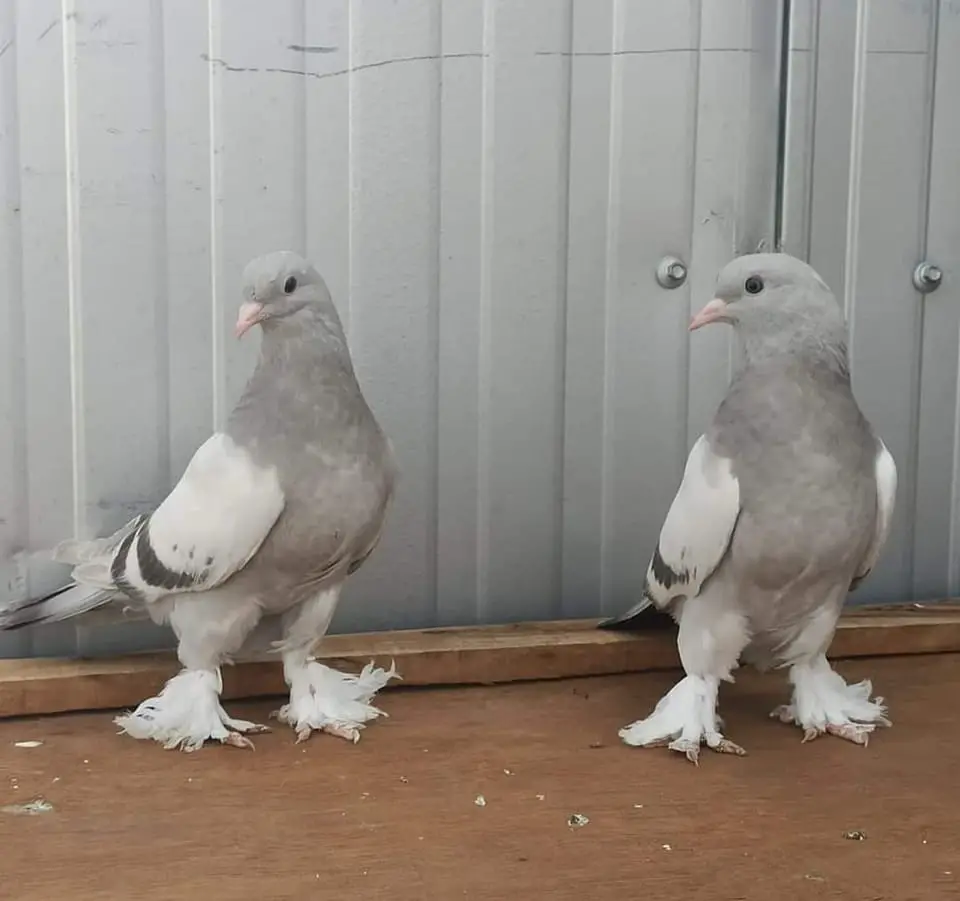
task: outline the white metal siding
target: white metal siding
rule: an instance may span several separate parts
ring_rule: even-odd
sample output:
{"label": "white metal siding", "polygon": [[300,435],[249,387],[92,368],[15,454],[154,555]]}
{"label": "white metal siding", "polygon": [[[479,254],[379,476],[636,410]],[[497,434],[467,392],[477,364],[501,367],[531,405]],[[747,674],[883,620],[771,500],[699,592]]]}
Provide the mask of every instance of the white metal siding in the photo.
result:
{"label": "white metal siding", "polygon": [[[342,313],[363,387],[397,448],[404,472],[383,544],[347,589],[338,630],[578,616],[619,609],[633,599],[688,450],[722,396],[730,363],[729,336],[721,330],[686,336],[689,313],[710,297],[717,269],[734,254],[772,246],[780,3],[756,0],[207,0],[0,0],[0,576],[0,591],[28,592],[56,585],[64,574],[30,555],[71,534],[103,532],[158,501],[236,397],[255,359],[256,342],[230,339],[241,267],[259,252],[286,247],[306,253],[325,275]],[[843,293],[852,258],[862,299],[854,313],[854,356],[863,403],[901,463],[905,496],[891,553],[861,595],[904,598],[921,579],[914,500],[926,489],[941,521],[952,524],[960,497],[933,488],[932,477],[954,485],[957,305],[948,279],[930,303],[944,304],[942,341],[954,369],[938,370],[950,427],[919,406],[922,307],[909,282],[924,233],[934,12],[925,0],[874,0],[858,32],[857,2],[794,1],[795,76],[791,84],[787,235]],[[90,653],[157,642],[152,630],[63,626],[0,639],[0,653]],[[933,174],[955,198],[956,114],[940,103]],[[937,212],[944,269],[956,264],[957,205],[941,198]],[[666,253],[690,264],[690,281],[675,292],[658,288],[652,272]],[[939,40],[959,49],[954,0],[941,0]],[[922,566],[934,584],[954,557],[938,531],[939,557]],[[939,53],[940,76],[957,85],[956,53]],[[848,246],[847,196],[859,204],[852,251]],[[915,477],[925,446],[936,476]],[[851,133],[862,136],[853,169],[849,166]],[[855,46],[870,65],[846,63]]]}
{"label": "white metal siding", "polygon": [[[850,322],[854,387],[861,404],[898,462],[900,481],[897,512],[891,538],[878,568],[855,597],[874,600],[930,599],[958,593],[960,488],[958,481],[958,347],[960,343],[960,116],[955,98],[960,82],[960,2],[956,0],[794,0],[785,250],[807,257],[844,300]],[[912,269],[924,259],[938,264],[945,272],[941,288],[925,297],[912,286]]]}

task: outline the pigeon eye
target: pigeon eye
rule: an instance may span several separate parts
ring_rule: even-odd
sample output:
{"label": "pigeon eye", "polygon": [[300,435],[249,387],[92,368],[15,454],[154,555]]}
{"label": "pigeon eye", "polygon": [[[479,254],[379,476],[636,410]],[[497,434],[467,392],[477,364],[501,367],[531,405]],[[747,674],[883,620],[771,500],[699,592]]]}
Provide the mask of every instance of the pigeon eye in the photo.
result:
{"label": "pigeon eye", "polygon": [[291,276],[286,279],[283,288],[285,294],[292,294],[296,290],[297,286],[297,278]]}
{"label": "pigeon eye", "polygon": [[745,292],[750,295],[756,295],[762,292],[764,288],[764,283],[759,277],[751,276],[745,281],[744,288]]}

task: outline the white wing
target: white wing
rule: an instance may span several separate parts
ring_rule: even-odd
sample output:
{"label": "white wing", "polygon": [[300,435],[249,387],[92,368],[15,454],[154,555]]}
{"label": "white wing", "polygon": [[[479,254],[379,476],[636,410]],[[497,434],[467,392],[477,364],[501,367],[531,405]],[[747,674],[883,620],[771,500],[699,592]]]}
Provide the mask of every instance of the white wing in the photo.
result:
{"label": "white wing", "polygon": [[897,469],[893,457],[880,439],[876,438],[878,447],[875,463],[875,473],[877,488],[877,513],[873,539],[851,585],[851,590],[867,577],[877,563],[888,536],[894,511],[898,481]]}
{"label": "white wing", "polygon": [[727,549],[740,512],[739,484],[732,471],[731,461],[714,453],[706,437],[701,435],[689,454],[681,484],[661,530],[660,537],[647,571],[644,595],[661,608],[678,596],[697,596],[703,583],[717,567]]}
{"label": "white wing", "polygon": [[75,542],[67,543],[56,553],[57,559],[78,561],[72,576],[79,583],[106,588],[117,588],[148,601],[174,592],[207,590],[219,585],[245,566],[261,546],[282,511],[285,501],[275,468],[260,466],[226,434],[216,433],[198,449],[177,485],[151,516],[135,520],[117,534],[122,540],[102,554],[84,555]]}

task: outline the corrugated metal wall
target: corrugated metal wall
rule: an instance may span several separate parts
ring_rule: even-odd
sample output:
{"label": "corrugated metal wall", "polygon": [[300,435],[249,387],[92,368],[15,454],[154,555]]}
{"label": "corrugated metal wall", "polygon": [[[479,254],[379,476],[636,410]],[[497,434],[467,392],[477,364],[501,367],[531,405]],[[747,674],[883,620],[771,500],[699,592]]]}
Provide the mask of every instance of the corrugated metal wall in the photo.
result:
{"label": "corrugated metal wall", "polygon": [[[362,384],[398,450],[404,474],[386,538],[349,588],[334,627],[340,630],[580,616],[619,609],[633,598],[690,446],[722,396],[731,358],[724,331],[686,337],[688,315],[709,297],[717,269],[734,254],[771,246],[775,238],[781,4],[763,0],[323,0],[0,0],[0,592],[36,592],[64,578],[34,553],[73,533],[102,533],[159,500],[236,397],[254,361],[256,343],[231,340],[241,266],[254,255],[283,246],[307,253],[325,274],[344,318]],[[855,291],[854,354],[860,395],[901,464],[903,495],[893,547],[860,596],[891,598],[944,590],[957,562],[944,528],[956,520],[957,297],[947,311],[958,247],[955,160],[958,115],[940,103],[930,168],[932,73],[957,86],[957,0],[928,1],[878,0],[794,0],[785,215],[787,248],[810,256],[839,290]],[[0,654],[93,653],[163,641],[143,625],[106,628],[62,626],[0,639]],[[946,279],[937,295],[937,334],[922,330],[923,308],[909,274],[936,221]],[[667,253],[689,264],[690,279],[676,291],[659,288],[652,272]],[[927,228],[926,184],[944,182]],[[921,366],[936,343],[942,364]]]}
{"label": "corrugated metal wall", "polygon": [[[793,0],[785,234],[785,249],[809,259],[845,301],[852,334],[851,351],[855,390],[863,406],[898,462],[900,481],[895,527],[879,567],[855,597],[874,600],[930,599],[960,592],[960,522],[958,352],[960,345],[960,116],[960,0]],[[940,288],[924,297],[911,283],[914,267],[925,259],[938,265],[945,273]]]}

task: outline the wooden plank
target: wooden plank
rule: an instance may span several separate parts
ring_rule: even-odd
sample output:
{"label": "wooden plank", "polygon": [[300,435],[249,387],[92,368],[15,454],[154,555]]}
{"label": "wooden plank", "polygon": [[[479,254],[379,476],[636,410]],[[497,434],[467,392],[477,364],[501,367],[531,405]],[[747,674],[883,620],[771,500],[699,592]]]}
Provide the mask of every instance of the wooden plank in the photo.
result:
{"label": "wooden plank", "polygon": [[[480,627],[446,628],[330,636],[324,642],[320,659],[338,668],[357,669],[372,660],[385,667],[394,660],[405,684],[414,686],[499,683],[633,672],[672,668],[678,665],[674,634],[669,630],[634,635],[597,630],[595,619]],[[60,659],[0,660],[0,717],[128,707],[155,693],[179,667],[171,654],[144,654],[104,660],[68,660]],[[842,618],[830,652],[833,658],[960,652],[960,603],[879,608],[855,608]],[[278,661],[264,658],[224,668],[224,698],[232,699],[282,695],[286,691]]]}

